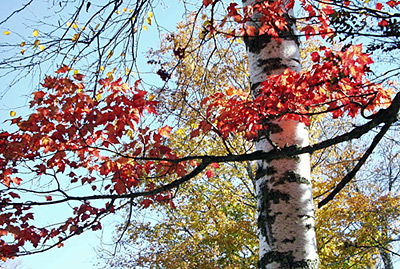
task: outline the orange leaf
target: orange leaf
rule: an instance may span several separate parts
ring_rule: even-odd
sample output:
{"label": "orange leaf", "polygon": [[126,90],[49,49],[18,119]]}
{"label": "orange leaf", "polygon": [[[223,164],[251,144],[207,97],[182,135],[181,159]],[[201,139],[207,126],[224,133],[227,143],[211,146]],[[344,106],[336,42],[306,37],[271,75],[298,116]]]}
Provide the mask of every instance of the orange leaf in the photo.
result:
{"label": "orange leaf", "polygon": [[167,125],[165,127],[159,128],[158,129],[159,134],[165,137],[170,138],[169,133],[171,132],[172,128]]}

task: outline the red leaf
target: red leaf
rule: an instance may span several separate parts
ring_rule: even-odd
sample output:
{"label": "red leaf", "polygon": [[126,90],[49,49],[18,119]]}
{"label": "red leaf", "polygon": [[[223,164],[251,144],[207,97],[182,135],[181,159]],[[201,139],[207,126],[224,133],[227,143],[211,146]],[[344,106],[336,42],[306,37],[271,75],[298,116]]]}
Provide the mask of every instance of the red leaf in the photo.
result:
{"label": "red leaf", "polygon": [[152,203],[153,205],[153,201],[147,198],[145,198],[141,203],[145,209],[146,208],[149,207]]}
{"label": "red leaf", "polygon": [[20,198],[20,196],[18,194],[11,192],[7,194],[9,194],[12,198]]}
{"label": "red leaf", "polygon": [[214,0],[203,0],[203,3],[205,6],[206,7],[214,2],[212,1]]}
{"label": "red leaf", "polygon": [[400,4],[400,1],[397,1],[391,0],[387,2],[388,5],[393,8],[398,5]]}
{"label": "red leaf", "polygon": [[15,183],[16,185],[20,185],[20,184],[22,180],[22,179],[18,177],[14,177],[14,179],[13,177],[11,181]]}
{"label": "red leaf", "polygon": [[116,185],[115,183],[114,189],[118,194],[122,194],[126,192],[126,184],[120,179],[118,179]]}
{"label": "red leaf", "polygon": [[55,72],[59,74],[60,73],[65,73],[69,71],[69,67],[68,66],[64,64],[64,65],[59,68],[59,69]]}
{"label": "red leaf", "polygon": [[79,74],[74,74],[73,77],[77,80],[82,81],[83,77],[84,77],[84,75],[77,73]]}
{"label": "red leaf", "polygon": [[45,197],[47,201],[52,201],[52,196],[47,196]]}
{"label": "red leaf", "polygon": [[334,11],[332,7],[333,6],[327,5],[325,5],[322,9],[323,11],[326,15],[330,15],[334,13]]}
{"label": "red leaf", "polygon": [[379,10],[381,10],[383,7],[382,3],[377,3],[376,5],[376,9]]}
{"label": "red leaf", "polygon": [[257,32],[256,28],[253,26],[247,26],[246,29],[246,34],[249,36],[255,36]]}
{"label": "red leaf", "polygon": [[190,138],[193,138],[199,136],[200,132],[200,129],[197,129],[193,131],[190,133]]}
{"label": "red leaf", "polygon": [[206,173],[207,178],[215,177],[215,172],[213,170],[209,169]]}
{"label": "red leaf", "polygon": [[378,23],[379,26],[384,27],[388,25],[388,22],[384,19]]}
{"label": "red leaf", "polygon": [[212,162],[211,167],[215,168],[219,168],[221,166],[217,163],[213,163]]}
{"label": "red leaf", "polygon": [[320,56],[318,52],[313,52],[311,55],[313,63],[314,62],[319,62],[320,58]]}

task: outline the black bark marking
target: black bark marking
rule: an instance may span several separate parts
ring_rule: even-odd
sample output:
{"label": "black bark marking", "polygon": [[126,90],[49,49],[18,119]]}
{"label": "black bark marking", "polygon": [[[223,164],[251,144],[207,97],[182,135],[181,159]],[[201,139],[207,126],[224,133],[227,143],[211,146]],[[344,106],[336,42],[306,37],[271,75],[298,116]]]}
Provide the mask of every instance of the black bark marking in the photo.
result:
{"label": "black bark marking", "polygon": [[267,73],[271,72],[271,70],[284,69],[289,68],[289,66],[285,64],[282,63],[282,58],[280,57],[272,57],[274,58],[261,59],[257,61],[257,65],[260,67],[263,67],[263,71]]}
{"label": "black bark marking", "polygon": [[274,262],[279,264],[281,266],[278,268],[295,269],[317,269],[319,265],[319,263],[318,259],[314,260],[307,259],[299,261],[295,261],[294,256],[292,252],[284,252],[272,251],[267,253],[259,260],[258,264],[258,268],[262,269],[267,268],[268,265]]}
{"label": "black bark marking", "polygon": [[305,178],[298,174],[293,171],[287,171],[284,176],[283,176],[278,180],[275,182],[273,186],[281,185],[295,182],[299,184],[304,184],[309,185],[312,183],[306,178]]}
{"label": "black bark marking", "polygon": [[247,36],[249,35],[244,36],[244,41],[247,47],[249,52],[257,54],[260,53],[261,50],[266,47],[269,42],[270,44],[271,38],[271,36],[264,34],[265,35],[251,36]]}
{"label": "black bark marking", "polygon": [[292,239],[289,239],[287,238],[282,241],[284,243],[293,243],[297,240],[296,239],[294,236]]}

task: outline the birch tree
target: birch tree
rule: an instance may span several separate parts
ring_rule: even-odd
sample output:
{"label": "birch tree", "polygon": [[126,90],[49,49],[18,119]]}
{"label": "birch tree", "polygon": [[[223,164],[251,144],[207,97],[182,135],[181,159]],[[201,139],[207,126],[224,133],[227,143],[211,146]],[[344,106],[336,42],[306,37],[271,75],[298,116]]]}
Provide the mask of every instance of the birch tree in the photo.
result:
{"label": "birch tree", "polygon": [[[260,254],[259,268],[318,268],[318,259],[315,235],[314,210],[311,184],[309,154],[303,154],[298,156],[274,160],[270,162],[259,161],[256,174],[256,185],[258,220],[260,247]],[[300,56],[294,21],[290,21],[293,16],[293,2],[280,3],[283,12],[282,16],[288,19],[288,26],[279,32],[278,37],[272,38],[267,34],[259,34],[245,38],[248,55],[251,83],[252,96],[257,96],[262,83],[267,80],[270,75],[283,73],[288,68],[296,72],[301,72]],[[308,146],[308,132],[304,123],[293,120],[278,121],[272,118],[263,120],[266,131],[259,133],[256,144],[256,149],[267,152],[274,149],[295,145],[302,147]],[[268,20],[263,13],[259,13],[255,7],[256,1],[244,1],[244,8],[253,9],[248,25],[255,28],[256,33],[260,31],[260,27]]]}

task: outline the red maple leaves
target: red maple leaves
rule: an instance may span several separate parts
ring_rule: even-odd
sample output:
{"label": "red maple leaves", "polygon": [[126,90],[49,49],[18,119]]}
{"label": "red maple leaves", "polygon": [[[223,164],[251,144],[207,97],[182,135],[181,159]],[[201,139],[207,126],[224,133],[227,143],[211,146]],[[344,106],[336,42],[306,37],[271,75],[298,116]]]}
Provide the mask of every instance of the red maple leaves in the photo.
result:
{"label": "red maple leaves", "polygon": [[352,117],[362,112],[373,111],[376,107],[389,105],[393,91],[389,89],[384,89],[381,85],[372,83],[365,77],[369,70],[368,66],[373,62],[368,54],[362,53],[362,45],[351,46],[343,52],[334,52],[324,47],[311,55],[314,63],[310,72],[297,73],[288,69],[280,75],[272,75],[262,83],[259,94],[253,99],[239,89],[229,88],[225,93],[219,92],[204,99],[202,103],[207,112],[207,120],[202,121],[197,129],[191,133],[191,137],[199,136],[200,132],[206,133],[212,130],[226,138],[233,133],[243,133],[244,137],[251,140],[257,137],[258,131],[265,128],[261,123],[267,119],[291,119],[309,123],[309,116],[314,113],[332,113],[334,118],[340,117],[346,113]]}
{"label": "red maple leaves", "polygon": [[[77,184],[90,187],[93,191],[98,191],[121,195],[136,191],[148,183],[147,178],[154,177],[164,177],[170,174],[182,175],[186,173],[186,164],[160,160],[164,158],[172,160],[178,157],[163,141],[168,137],[171,129],[168,125],[155,131],[139,127],[142,117],[156,115],[157,101],[147,100],[147,92],[139,89],[140,80],[136,82],[133,88],[119,80],[112,81],[108,78],[99,82],[101,88],[94,92],[86,89],[82,81],[84,76],[76,72],[72,79],[66,76],[56,77],[46,77],[42,85],[45,89],[35,92],[30,104],[34,111],[27,119],[17,118],[10,121],[19,129],[14,133],[0,132],[0,182],[7,188],[0,193],[0,228],[3,235],[13,234],[17,242],[10,245],[0,240],[0,250],[2,258],[13,257],[28,240],[35,246],[58,236],[61,244],[67,234],[78,234],[87,228],[97,229],[101,228],[98,218],[102,215],[113,211],[113,206],[107,205],[103,208],[96,208],[83,198],[81,207],[76,207],[73,213],[77,216],[67,219],[64,225],[50,229],[39,229],[29,224],[29,220],[34,219],[29,207],[20,206],[21,193],[11,189],[21,183],[20,173],[29,171],[34,177],[49,181],[49,185],[55,187],[34,204],[40,205],[53,204],[71,199],[64,190],[70,184]],[[164,203],[168,202],[173,206],[171,192],[166,192],[150,196],[151,204],[155,201]],[[66,74],[70,69],[64,65],[55,73]]]}

